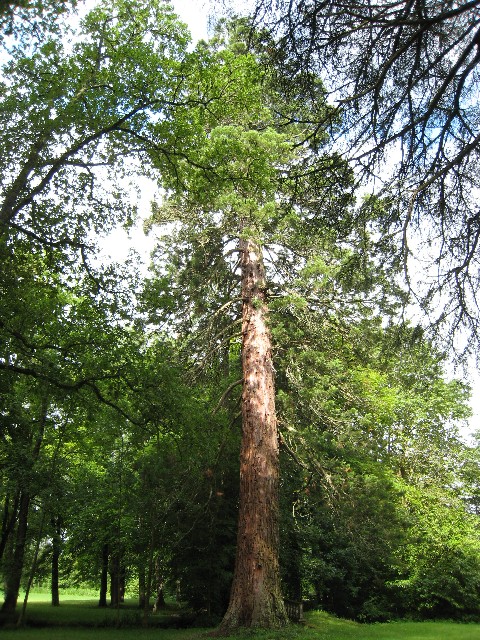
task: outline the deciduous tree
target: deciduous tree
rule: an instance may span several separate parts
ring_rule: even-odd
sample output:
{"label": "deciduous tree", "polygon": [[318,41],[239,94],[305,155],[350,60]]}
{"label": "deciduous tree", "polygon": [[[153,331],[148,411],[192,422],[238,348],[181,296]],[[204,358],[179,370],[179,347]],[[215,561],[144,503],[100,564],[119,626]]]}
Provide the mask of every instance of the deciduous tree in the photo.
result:
{"label": "deciduous tree", "polygon": [[182,137],[186,130],[174,132],[176,125],[170,111],[171,106],[188,102],[182,87],[185,71],[182,65],[189,37],[183,25],[177,21],[170,8],[162,2],[140,2],[134,5],[120,1],[101,3],[88,13],[75,33],[62,17],[52,18],[42,32],[42,38],[27,44],[13,39],[2,61],[2,97],[0,101],[1,144],[2,148],[1,173],[0,230],[3,243],[19,234],[44,246],[62,248],[68,259],[85,260],[94,233],[106,233],[114,224],[131,222],[134,207],[128,194],[129,179],[134,175],[148,173],[146,150],[148,143],[146,133],[154,126],[156,147],[166,163],[184,155]]}

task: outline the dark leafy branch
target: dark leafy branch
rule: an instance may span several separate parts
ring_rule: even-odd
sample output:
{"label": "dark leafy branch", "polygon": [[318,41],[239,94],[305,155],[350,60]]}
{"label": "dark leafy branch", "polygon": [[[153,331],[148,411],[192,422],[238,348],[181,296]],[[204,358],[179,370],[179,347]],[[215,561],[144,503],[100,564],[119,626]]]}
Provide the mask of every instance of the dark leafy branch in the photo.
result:
{"label": "dark leafy branch", "polygon": [[[333,129],[334,141],[356,165],[359,175],[376,182],[380,194],[394,197],[397,203],[379,225],[379,232],[392,240],[392,248],[399,237],[394,259],[403,259],[412,291],[433,320],[436,333],[442,318],[448,318],[452,344],[457,330],[467,328],[476,338],[480,337],[478,312],[474,298],[480,282],[480,265],[477,234],[478,226],[469,222],[478,214],[478,203],[473,195],[478,186],[480,122],[477,94],[480,75],[480,2],[447,3],[436,0],[420,0],[401,2],[386,0],[374,4],[350,0],[279,1],[257,0],[252,16],[252,44],[258,31],[267,28],[278,45],[270,50],[271,65],[281,64],[292,84],[302,73],[323,79],[342,119]],[[430,262],[421,272],[415,263],[420,246]]]}

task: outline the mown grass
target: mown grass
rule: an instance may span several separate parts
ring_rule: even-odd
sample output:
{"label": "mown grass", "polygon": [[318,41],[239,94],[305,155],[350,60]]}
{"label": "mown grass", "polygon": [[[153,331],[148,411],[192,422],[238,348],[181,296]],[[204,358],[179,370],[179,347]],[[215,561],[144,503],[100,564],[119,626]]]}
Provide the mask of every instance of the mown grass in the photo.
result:
{"label": "mown grass", "polygon": [[[142,626],[144,612],[139,609],[136,600],[128,600],[118,608],[98,608],[98,599],[84,599],[80,598],[74,599],[69,597],[62,601],[60,607],[53,607],[40,599],[29,602],[26,613],[26,623],[30,626],[75,626],[98,627]],[[149,614],[148,619],[149,626],[162,626],[168,623],[173,623],[177,614],[176,609],[167,608],[156,615]]]}
{"label": "mown grass", "polygon": [[[52,608],[41,594],[34,594],[27,608],[27,626],[20,628],[4,628],[0,630],[0,640],[206,640],[210,630],[194,628],[180,629],[160,627],[168,617],[176,616],[175,610],[169,608],[161,615],[149,617],[150,628],[142,628],[141,614],[135,606],[135,601],[129,601],[119,609],[99,609],[95,600],[78,595],[68,594],[58,608]],[[294,625],[278,631],[244,631],[231,636],[231,640],[480,640],[480,624],[463,624],[451,622],[400,622],[369,624],[361,624],[351,621],[339,619],[323,612],[309,612],[306,617],[306,625]]]}
{"label": "mown grass", "polygon": [[322,612],[313,612],[307,617],[308,632],[311,636],[303,636],[311,640],[360,640],[480,640],[480,624],[463,624],[452,622],[417,622],[403,621],[387,623],[365,624],[339,619]]}
{"label": "mown grass", "polygon": [[88,628],[65,628],[57,627],[55,628],[43,628],[39,629],[35,628],[7,629],[0,630],[2,640],[198,640],[204,638],[205,630],[172,630],[142,629]]}

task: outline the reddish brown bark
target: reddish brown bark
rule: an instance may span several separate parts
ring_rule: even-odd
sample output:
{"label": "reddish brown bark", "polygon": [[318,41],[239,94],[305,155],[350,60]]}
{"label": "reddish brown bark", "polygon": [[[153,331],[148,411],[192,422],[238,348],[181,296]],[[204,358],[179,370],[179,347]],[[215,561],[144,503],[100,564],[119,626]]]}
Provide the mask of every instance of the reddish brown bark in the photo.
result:
{"label": "reddish brown bark", "polygon": [[272,362],[270,333],[268,327],[264,269],[260,247],[251,240],[242,240],[240,244],[242,259],[242,297],[243,301],[242,344],[243,391],[242,398],[242,439],[240,459],[240,495],[236,563],[229,607],[220,627],[220,633],[226,633],[238,627],[280,627],[288,622],[281,591],[278,557],[279,536],[278,527],[278,489],[279,481],[278,440],[274,393],[274,375]]}

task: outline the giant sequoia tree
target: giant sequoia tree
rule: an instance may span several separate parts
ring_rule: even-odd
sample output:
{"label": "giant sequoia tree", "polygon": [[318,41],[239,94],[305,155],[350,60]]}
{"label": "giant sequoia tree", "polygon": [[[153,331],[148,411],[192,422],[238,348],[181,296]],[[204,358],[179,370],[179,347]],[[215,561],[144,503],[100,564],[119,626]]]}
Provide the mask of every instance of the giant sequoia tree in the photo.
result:
{"label": "giant sequoia tree", "polygon": [[[339,160],[321,153],[323,131],[310,131],[312,144],[304,144],[308,119],[302,116],[309,110],[328,111],[320,85],[308,101],[298,85],[296,93],[281,94],[273,90],[276,78],[265,73],[254,55],[247,53],[236,33],[229,48],[208,49],[201,43],[196,54],[201,63],[191,81],[198,91],[223,98],[189,114],[198,130],[195,146],[189,152],[191,163],[180,165],[170,181],[164,173],[164,185],[170,190],[163,205],[157,208],[152,219],[156,224],[177,223],[177,233],[164,241],[164,251],[170,248],[171,262],[166,264],[159,250],[158,279],[151,289],[171,302],[167,310],[173,312],[180,334],[196,352],[196,366],[216,355],[228,359],[233,344],[241,345],[242,371],[242,440],[240,460],[240,499],[236,565],[229,607],[221,627],[224,632],[239,626],[275,627],[287,622],[280,587],[278,560],[278,432],[276,423],[274,369],[268,317],[270,296],[277,288],[283,295],[288,284],[292,285],[298,270],[309,264],[319,246],[341,235],[326,228],[331,215],[344,222],[343,232],[347,234],[350,198],[345,188],[351,178],[348,170]],[[236,322],[241,311],[241,326]]]}

